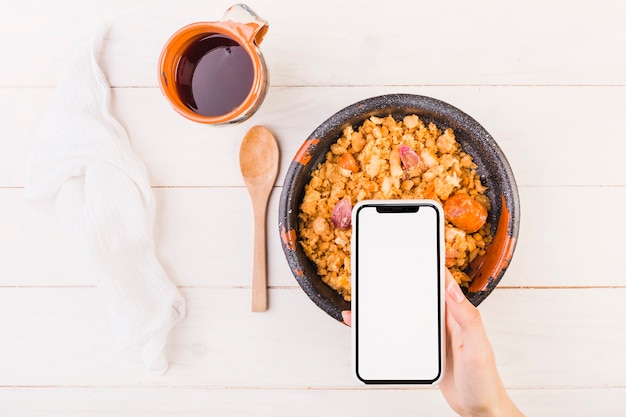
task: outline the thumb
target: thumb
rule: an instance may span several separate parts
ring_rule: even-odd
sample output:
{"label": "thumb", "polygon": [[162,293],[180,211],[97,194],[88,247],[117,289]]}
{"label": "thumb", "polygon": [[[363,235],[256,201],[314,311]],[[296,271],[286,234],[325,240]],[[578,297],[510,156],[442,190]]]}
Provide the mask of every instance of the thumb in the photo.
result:
{"label": "thumb", "polygon": [[471,337],[486,338],[486,334],[480,313],[476,307],[466,298],[458,284],[446,268],[446,306],[451,316],[459,326],[462,333],[467,337]]}

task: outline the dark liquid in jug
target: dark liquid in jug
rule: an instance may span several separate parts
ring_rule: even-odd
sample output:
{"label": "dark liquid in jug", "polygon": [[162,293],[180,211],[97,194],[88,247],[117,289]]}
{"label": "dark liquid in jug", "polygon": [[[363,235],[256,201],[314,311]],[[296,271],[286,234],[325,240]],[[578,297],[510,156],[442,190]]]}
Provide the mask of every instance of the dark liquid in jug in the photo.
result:
{"label": "dark liquid in jug", "polygon": [[254,70],[252,60],[244,48],[236,41],[222,34],[210,34],[200,38],[192,43],[183,53],[176,70],[176,85],[180,98],[186,106],[198,114],[206,116],[219,116],[229,113],[245,101],[251,90],[254,79]]}

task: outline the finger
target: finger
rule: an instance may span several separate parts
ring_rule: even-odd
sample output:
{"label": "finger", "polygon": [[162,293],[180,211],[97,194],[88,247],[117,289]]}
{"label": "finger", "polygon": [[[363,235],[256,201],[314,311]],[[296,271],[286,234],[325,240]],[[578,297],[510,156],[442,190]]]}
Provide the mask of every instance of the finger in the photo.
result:
{"label": "finger", "polygon": [[346,325],[351,326],[352,322],[352,315],[351,311],[347,310],[348,311],[343,311],[341,312],[343,320]]}
{"label": "finger", "polygon": [[451,281],[456,281],[447,267],[445,269],[445,281],[446,289],[447,287]]}
{"label": "finger", "polygon": [[448,277],[448,271],[446,271],[446,296],[447,308],[451,316],[458,325],[466,342],[468,337],[486,338],[486,334],[479,311],[467,299],[459,286],[451,275]]}

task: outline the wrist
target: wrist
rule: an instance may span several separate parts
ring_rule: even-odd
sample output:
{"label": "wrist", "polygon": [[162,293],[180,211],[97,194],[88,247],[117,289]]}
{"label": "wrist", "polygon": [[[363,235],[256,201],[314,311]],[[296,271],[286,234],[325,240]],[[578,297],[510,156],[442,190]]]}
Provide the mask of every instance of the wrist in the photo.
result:
{"label": "wrist", "polygon": [[481,411],[464,415],[461,417],[524,417],[517,407],[509,397],[506,394],[503,398],[491,407],[489,407]]}
{"label": "wrist", "polygon": [[461,414],[461,417],[524,417],[517,407],[506,393],[504,392],[497,402],[493,403],[481,410],[475,410],[472,412]]}
{"label": "wrist", "polygon": [[[520,410],[517,407],[511,399],[507,396],[506,402],[502,410],[498,412],[497,416],[500,417],[524,417]],[[496,416],[495,414],[494,417]]]}

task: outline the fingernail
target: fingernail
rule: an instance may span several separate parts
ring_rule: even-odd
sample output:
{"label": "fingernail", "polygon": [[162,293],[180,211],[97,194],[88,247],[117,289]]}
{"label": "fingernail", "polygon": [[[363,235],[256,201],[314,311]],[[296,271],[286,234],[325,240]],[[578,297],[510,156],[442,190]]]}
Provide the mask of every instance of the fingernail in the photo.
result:
{"label": "fingernail", "polygon": [[455,302],[460,303],[464,300],[465,296],[456,281],[451,281],[448,285],[446,290]]}

